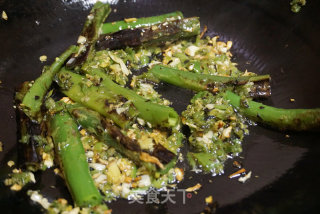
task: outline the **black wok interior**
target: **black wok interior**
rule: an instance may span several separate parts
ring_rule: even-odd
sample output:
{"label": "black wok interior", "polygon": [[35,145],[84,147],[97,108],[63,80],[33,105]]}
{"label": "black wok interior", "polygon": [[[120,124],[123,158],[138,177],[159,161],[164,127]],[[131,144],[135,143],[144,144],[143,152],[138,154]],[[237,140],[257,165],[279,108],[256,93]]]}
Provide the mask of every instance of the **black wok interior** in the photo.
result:
{"label": "black wok interior", "polygon": [[[240,69],[255,72],[259,74],[270,74],[272,78],[272,98],[262,101],[266,104],[286,108],[311,108],[320,107],[319,79],[320,75],[320,18],[319,13],[320,1],[314,0],[307,1],[307,5],[297,14],[290,12],[290,0],[241,0],[132,0],[120,1],[110,0],[115,11],[110,14],[108,22],[128,17],[139,17],[156,15],[177,10],[182,11],[185,16],[199,16],[202,26],[208,25],[208,36],[219,35],[222,41],[233,40],[233,60],[238,63]],[[320,185],[318,181],[320,157],[320,146],[319,133],[311,132],[296,133],[290,132],[281,132],[260,126],[252,126],[249,134],[243,142],[244,150],[236,160],[241,161],[246,169],[252,172],[252,178],[243,184],[234,179],[229,179],[228,175],[235,171],[231,160],[227,162],[224,175],[214,177],[187,172],[184,181],[177,186],[182,189],[201,182],[202,188],[183,203],[182,194],[176,194],[175,203],[156,204],[130,204],[125,199],[107,204],[116,213],[199,213],[205,209],[205,197],[212,195],[217,205],[216,213],[318,213]],[[13,104],[14,89],[23,81],[35,79],[40,75],[43,65],[50,63],[70,45],[76,42],[89,9],[88,1],[54,0],[31,0],[27,1],[15,0],[0,0],[0,13],[4,9],[10,18],[6,21],[0,19],[0,98],[0,140],[4,145],[4,151],[0,153],[0,213],[41,213],[41,207],[29,201],[24,190],[16,193],[4,186],[3,181],[10,170],[6,162],[12,160],[18,162],[15,111]],[[71,202],[71,198],[61,178],[49,171],[36,174],[37,184],[29,185],[29,189],[40,189],[43,194],[50,199],[65,197]],[[168,85],[162,85],[159,90],[174,103],[174,107],[181,113],[191,98],[191,93]],[[48,60],[45,64],[39,61],[40,55],[48,55]],[[294,98],[296,102],[290,102],[290,98]]]}

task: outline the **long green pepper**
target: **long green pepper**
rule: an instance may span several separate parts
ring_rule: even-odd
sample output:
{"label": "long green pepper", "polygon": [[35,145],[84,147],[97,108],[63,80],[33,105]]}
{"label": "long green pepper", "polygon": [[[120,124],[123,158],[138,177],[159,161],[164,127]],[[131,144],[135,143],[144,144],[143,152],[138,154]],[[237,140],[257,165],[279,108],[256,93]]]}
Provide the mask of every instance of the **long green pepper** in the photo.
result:
{"label": "long green pepper", "polygon": [[[230,100],[230,104],[239,109],[244,115],[253,120],[281,130],[289,130],[300,131],[319,128],[320,126],[320,109],[281,109],[268,106],[252,101],[248,101],[248,107],[244,107],[241,103],[240,97],[230,91],[227,91],[225,97],[226,99]],[[226,83],[239,84],[243,84],[250,81],[252,82],[271,79],[269,75],[253,76],[227,77],[193,73],[179,70],[160,65],[155,65],[144,77],[148,78],[154,81],[160,80],[177,86],[198,91],[211,89],[208,87],[212,84],[219,83],[228,84]]]}
{"label": "long green pepper", "polygon": [[83,147],[80,139],[80,135],[77,124],[73,120],[73,119],[68,112],[62,110],[62,111],[55,113],[50,120],[49,124],[51,135],[53,139],[56,151],[58,155],[65,180],[73,198],[77,206],[85,207],[97,205],[102,202],[102,198],[99,192],[94,183],[89,171],[89,167],[86,159],[85,151]]}
{"label": "long green pepper", "polygon": [[60,55],[52,65],[48,68],[45,67],[44,71],[41,76],[36,79],[34,83],[24,97],[20,106],[27,116],[34,120],[39,121],[41,120],[40,109],[43,102],[44,97],[52,83],[53,79],[55,75],[60,69],[71,54],[75,53],[78,49],[76,46],[70,46],[64,53]]}
{"label": "long green pepper", "polygon": [[97,2],[93,7],[91,10],[89,15],[88,15],[82,31],[80,35],[80,42],[78,38],[79,48],[79,53],[73,54],[73,55],[68,61],[65,65],[69,68],[73,68],[82,64],[85,60],[90,59],[93,55],[95,50],[94,49],[94,45],[100,34],[101,28],[103,23],[111,11],[110,5],[97,1]]}
{"label": "long green pepper", "polygon": [[75,119],[79,125],[80,125],[85,129],[91,134],[95,135],[99,140],[110,146],[114,148],[121,154],[125,156],[134,162],[138,165],[144,166],[149,172],[154,173],[159,172],[157,173],[163,174],[167,172],[171,168],[176,164],[168,163],[163,170],[158,171],[155,164],[148,162],[143,161],[139,158],[140,152],[130,150],[118,142],[110,136],[103,126],[101,121],[103,120],[100,114],[96,112],[86,108],[84,106],[77,104],[73,104],[71,105],[67,105],[67,108],[70,113]]}
{"label": "long green pepper", "polygon": [[179,20],[175,20],[161,23],[147,27],[143,27],[137,28],[130,30],[124,30],[111,34],[105,34],[100,37],[96,44],[97,50],[108,49],[112,50],[119,49],[127,47],[135,47],[143,45],[148,45],[163,44],[167,42],[171,42],[184,38],[195,36],[200,33],[200,22],[198,17],[192,17]]}
{"label": "long green pepper", "polygon": [[138,28],[139,27],[148,27],[152,25],[158,24],[166,21],[170,21],[174,20],[181,19],[183,18],[183,14],[179,11],[178,11],[170,13],[164,14],[157,16],[148,17],[144,17],[132,20],[111,22],[112,23],[104,23],[101,29],[102,30],[102,34],[107,34],[116,32],[121,30]]}
{"label": "long green pepper", "polygon": [[248,82],[253,82],[265,80],[270,80],[270,75],[252,76],[245,76],[233,77],[213,75],[205,74],[201,74],[184,71],[160,65],[155,65],[146,73],[144,77],[155,81],[159,80],[175,85],[179,87],[185,88],[197,91],[210,90],[214,89],[212,87],[218,86],[222,84],[229,84],[240,85],[244,84]]}
{"label": "long green pepper", "polygon": [[115,98],[121,96],[132,102],[136,110],[133,108],[129,108],[129,114],[131,110],[131,116],[136,115],[149,122],[154,126],[172,127],[178,124],[179,120],[179,116],[173,108],[149,102],[145,99],[137,94],[133,91],[122,87],[113,82],[106,74],[97,69],[90,71],[90,75],[97,76],[102,79],[102,80],[99,86],[93,86],[95,85],[87,86],[85,83],[86,79],[82,76],[63,69],[57,75],[57,81],[63,92],[65,94],[73,100],[82,104],[96,111],[114,121],[119,127],[125,127],[129,119],[116,112],[110,111],[106,108],[106,103]]}
{"label": "long green pepper", "polygon": [[242,101],[240,97],[230,91],[226,91],[225,98],[228,99],[231,105],[237,108],[247,117],[257,122],[262,123],[275,128],[282,130],[287,130],[300,131],[320,128],[320,108],[312,109],[285,109],[277,108],[265,105],[258,102],[252,101]]}

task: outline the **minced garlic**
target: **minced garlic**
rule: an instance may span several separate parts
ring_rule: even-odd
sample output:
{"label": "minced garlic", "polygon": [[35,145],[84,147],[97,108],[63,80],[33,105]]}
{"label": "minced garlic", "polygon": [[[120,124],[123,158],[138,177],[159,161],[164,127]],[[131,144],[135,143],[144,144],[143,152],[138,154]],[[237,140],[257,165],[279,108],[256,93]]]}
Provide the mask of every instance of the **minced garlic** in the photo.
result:
{"label": "minced garlic", "polygon": [[44,165],[48,167],[49,168],[53,166],[53,159],[50,154],[43,152],[42,154],[42,158],[44,162]]}
{"label": "minced garlic", "polygon": [[10,188],[11,190],[16,191],[20,191],[22,188],[22,186],[18,184],[13,184]]}
{"label": "minced garlic", "polygon": [[232,126],[229,126],[229,127],[223,130],[221,138],[222,140],[228,138],[230,138],[230,135],[232,130]]}
{"label": "minced garlic", "polygon": [[128,18],[124,19],[124,21],[128,23],[137,21],[137,18]]}
{"label": "minced garlic", "polygon": [[38,191],[35,191],[29,190],[28,193],[30,196],[30,198],[31,200],[36,202],[40,204],[43,208],[48,209],[50,205],[50,204],[46,198],[44,198],[41,194],[40,195]]}
{"label": "minced garlic", "polygon": [[249,173],[244,176],[239,178],[238,181],[244,183],[249,179],[251,178],[251,176],[252,172],[250,171]]}
{"label": "minced garlic", "polygon": [[11,160],[7,162],[7,164],[10,168],[11,167],[15,164],[15,162]]}
{"label": "minced garlic", "polygon": [[211,196],[209,196],[205,198],[205,202],[208,204],[211,204],[213,201],[213,197]]}
{"label": "minced garlic", "polygon": [[8,20],[8,17],[5,11],[2,11],[2,19],[7,20]]}
{"label": "minced garlic", "polygon": [[45,55],[43,55],[39,57],[39,59],[42,63],[43,62],[47,61],[47,56]]}
{"label": "minced garlic", "polygon": [[184,174],[183,169],[179,168],[175,168],[174,170],[176,175],[176,179],[179,181],[182,181],[184,177]]}
{"label": "minced garlic", "polygon": [[84,44],[86,41],[87,40],[86,37],[80,35],[78,38],[77,43],[80,44]]}
{"label": "minced garlic", "polygon": [[202,185],[199,183],[198,182],[195,186],[187,188],[186,191],[187,192],[192,192],[196,191],[200,189]]}

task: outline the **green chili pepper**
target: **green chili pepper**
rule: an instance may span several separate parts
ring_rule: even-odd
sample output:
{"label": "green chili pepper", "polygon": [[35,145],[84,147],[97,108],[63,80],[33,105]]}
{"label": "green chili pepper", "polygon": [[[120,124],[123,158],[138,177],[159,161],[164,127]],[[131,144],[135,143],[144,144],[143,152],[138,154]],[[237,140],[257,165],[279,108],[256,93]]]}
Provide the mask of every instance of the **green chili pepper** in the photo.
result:
{"label": "green chili pepper", "polygon": [[191,37],[200,34],[200,22],[198,17],[192,17],[179,20],[176,20],[165,22],[147,27],[136,28],[131,30],[124,30],[111,34],[107,34],[101,35],[101,38],[97,42],[96,47],[98,50],[107,49],[113,50],[128,47],[134,47],[142,45],[161,44],[167,42],[171,42],[183,38]]}
{"label": "green chili pepper", "polygon": [[[70,105],[67,105],[67,109],[80,125],[85,129],[91,134],[95,135],[99,140],[114,148],[121,154],[127,157],[134,162],[139,165],[145,166],[148,171],[152,173],[159,172],[160,174],[164,174],[171,168],[175,165],[175,161],[172,161],[165,165],[163,169],[159,171],[154,163],[144,161],[140,159],[140,154],[142,151],[138,145],[127,145],[133,140],[127,139],[123,139],[125,138],[119,129],[119,131],[113,130],[117,127],[113,127],[111,131],[109,126],[105,126],[106,122],[104,118],[100,116],[100,114],[94,111],[90,110],[79,104],[74,104]],[[165,151],[162,149],[162,155],[165,156]],[[118,133],[118,136],[115,136],[115,132]]]}
{"label": "green chili pepper", "polygon": [[85,60],[90,59],[93,57],[94,50],[94,46],[96,42],[100,35],[101,28],[103,23],[109,14],[110,14],[111,10],[110,6],[101,2],[97,1],[96,3],[91,10],[89,15],[88,15],[82,31],[79,38],[78,37],[79,49],[79,53],[73,54],[73,55],[68,61],[65,65],[69,68],[73,68],[82,64]]}
{"label": "green chili pepper", "polygon": [[217,86],[218,87],[223,84],[230,84],[241,85],[251,81],[252,82],[260,81],[265,80],[270,80],[270,75],[252,76],[243,76],[235,77],[221,76],[205,74],[194,73],[180,70],[160,65],[154,65],[144,77],[154,80],[159,80],[181,87],[197,91],[210,90]]}
{"label": "green chili pepper", "polygon": [[285,109],[277,108],[265,105],[258,102],[252,101],[242,101],[239,96],[229,91],[226,91],[225,98],[229,100],[230,104],[236,108],[238,108],[240,112],[249,118],[255,121],[278,129],[283,130],[289,130],[300,131],[312,129],[320,128],[320,108],[312,109]]}
{"label": "green chili pepper", "polygon": [[135,107],[129,106],[129,117],[138,116],[156,126],[173,127],[177,125],[179,121],[179,116],[173,108],[152,103],[138,95],[133,91],[116,84],[104,73],[97,69],[93,69],[90,71],[90,75],[95,76],[100,80],[99,86],[95,86],[82,76],[64,69],[57,74],[57,81],[63,92],[73,100],[82,104],[98,112],[103,115],[108,117],[121,127],[124,127],[128,122],[128,118],[122,114],[113,111],[109,111],[107,103],[113,100],[118,103],[120,102],[116,98],[122,97],[131,102]]}
{"label": "green chili pepper", "polygon": [[43,99],[53,80],[54,76],[60,69],[71,54],[76,52],[79,49],[75,46],[70,46],[64,53],[58,57],[54,63],[49,67],[45,67],[44,71],[41,76],[36,79],[34,83],[24,97],[20,106],[27,116],[29,116],[32,120],[41,121],[41,116],[40,109],[43,102]]}
{"label": "green chili pepper", "polygon": [[59,158],[62,171],[68,187],[75,202],[79,206],[84,207],[96,205],[100,204],[102,202],[102,198],[100,194],[93,181],[89,171],[89,167],[87,162],[85,152],[80,139],[80,135],[77,124],[73,120],[69,113],[64,111],[56,112],[49,121],[50,133],[53,139],[56,150]]}
{"label": "green chili pepper", "polygon": [[102,29],[102,34],[107,34],[116,32],[121,30],[138,28],[141,27],[146,27],[164,22],[183,18],[183,14],[179,11],[178,11],[170,13],[160,15],[158,16],[146,17],[135,19],[125,19],[128,21],[119,21],[108,23],[103,24]]}

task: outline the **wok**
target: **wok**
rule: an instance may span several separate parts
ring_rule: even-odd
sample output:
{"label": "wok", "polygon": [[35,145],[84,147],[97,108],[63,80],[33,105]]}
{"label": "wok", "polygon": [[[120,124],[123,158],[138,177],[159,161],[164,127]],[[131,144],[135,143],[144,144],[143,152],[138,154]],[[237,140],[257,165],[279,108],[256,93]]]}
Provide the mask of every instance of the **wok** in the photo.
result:
{"label": "wok", "polygon": [[[319,79],[320,75],[320,17],[318,13],[320,1],[312,0],[297,14],[290,12],[289,0],[270,1],[266,0],[174,0],[142,0],[124,1],[110,0],[114,9],[107,21],[118,20],[127,17],[138,17],[156,15],[177,10],[181,11],[187,16],[200,16],[202,26],[208,25],[208,36],[219,35],[222,41],[233,40],[233,60],[239,64],[239,68],[261,74],[270,74],[272,78],[272,97],[262,102],[266,104],[286,108],[311,108],[320,107]],[[218,204],[217,213],[317,213],[320,188],[318,177],[320,170],[319,164],[320,146],[319,133],[305,132],[301,133],[281,132],[261,126],[251,126],[249,135],[243,140],[244,151],[240,154],[244,159],[238,158],[246,169],[252,171],[252,178],[243,184],[234,179],[229,179],[228,175],[236,170],[232,167],[232,160],[227,162],[224,175],[214,177],[188,172],[185,177],[185,181],[179,184],[178,188],[185,188],[201,182],[203,188],[189,196],[183,204],[182,195],[176,194],[175,203],[168,202],[163,204],[130,204],[125,200],[118,200],[109,204],[115,213],[199,213],[205,209],[205,197],[211,195]],[[2,82],[0,87],[0,140],[4,145],[3,152],[0,152],[0,186],[0,213],[41,213],[41,207],[29,201],[24,189],[20,192],[13,192],[3,185],[3,181],[10,170],[6,162],[10,160],[18,161],[15,110],[13,106],[14,89],[23,81],[32,80],[39,76],[43,65],[51,62],[70,45],[75,43],[81,30],[92,1],[78,0],[31,0],[27,1],[13,0],[0,0],[0,9],[7,12],[9,19],[0,21],[0,78]],[[43,194],[50,199],[65,197],[71,202],[71,198],[62,180],[50,170],[42,173],[36,173],[37,184],[27,186],[32,189],[40,189]],[[163,85],[158,90],[174,103],[174,107],[180,112],[186,107],[192,95],[190,92],[167,85]],[[48,55],[48,62],[42,64],[39,60],[40,55]],[[290,98],[294,98],[296,102],[290,102]]]}

